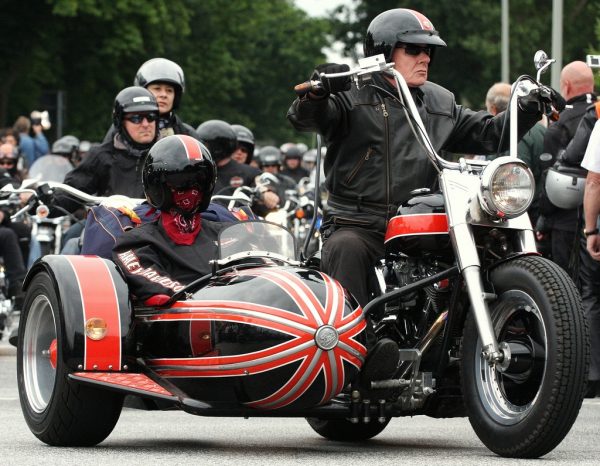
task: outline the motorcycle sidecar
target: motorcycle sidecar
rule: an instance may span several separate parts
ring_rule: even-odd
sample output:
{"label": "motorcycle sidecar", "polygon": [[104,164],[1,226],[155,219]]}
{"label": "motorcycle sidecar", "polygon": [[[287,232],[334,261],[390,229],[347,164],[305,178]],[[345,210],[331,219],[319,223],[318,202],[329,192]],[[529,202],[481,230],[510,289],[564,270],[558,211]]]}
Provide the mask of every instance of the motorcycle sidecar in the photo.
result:
{"label": "motorcycle sidecar", "polygon": [[26,296],[18,345],[18,387],[23,413],[32,432],[49,445],[95,445],[108,436],[118,421],[125,393],[161,401],[161,406],[182,409],[199,415],[252,416],[306,416],[324,407],[353,380],[361,367],[366,351],[364,344],[365,323],[361,309],[336,281],[317,271],[288,266],[268,266],[243,269],[217,276],[186,300],[178,301],[168,308],[132,307],[126,283],[113,262],[94,256],[48,255],[34,264],[25,281]]}

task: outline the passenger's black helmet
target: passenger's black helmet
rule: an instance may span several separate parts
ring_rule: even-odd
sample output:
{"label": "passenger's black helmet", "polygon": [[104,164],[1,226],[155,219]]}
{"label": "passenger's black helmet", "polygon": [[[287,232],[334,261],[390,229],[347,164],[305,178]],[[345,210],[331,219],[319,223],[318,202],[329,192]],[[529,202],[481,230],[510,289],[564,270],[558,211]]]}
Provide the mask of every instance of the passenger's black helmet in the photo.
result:
{"label": "passenger's black helmet", "polygon": [[281,153],[280,149],[274,146],[266,146],[261,148],[258,157],[260,167],[277,165],[281,165]]}
{"label": "passenger's black helmet", "polygon": [[245,147],[248,152],[248,156],[245,162],[247,164],[249,164],[253,158],[255,146],[255,139],[253,134],[251,130],[244,126],[238,124],[234,124],[230,126],[232,127],[236,133],[237,137],[237,144]]}
{"label": "passenger's black helmet", "polygon": [[237,147],[237,136],[235,131],[230,124],[222,120],[207,120],[198,126],[197,131],[201,141],[207,146],[214,161],[218,161],[230,156],[234,152]]}
{"label": "passenger's black helmet", "polygon": [[216,181],[216,167],[208,150],[199,140],[187,135],[172,135],[158,141],[150,150],[145,160],[142,178],[147,201],[154,207],[164,211],[175,208],[173,201],[173,190],[198,187],[202,195],[201,203],[192,211],[186,211],[187,214],[204,211],[208,207]]}
{"label": "passenger's black helmet", "polygon": [[181,97],[185,90],[185,82],[183,70],[178,64],[170,60],[163,58],[154,58],[145,62],[138,70],[134,79],[134,85],[138,86],[145,87],[153,83],[160,82],[166,83],[174,86],[175,90],[175,97],[173,105],[174,110],[178,108],[180,103]]}
{"label": "passenger's black helmet", "polygon": [[383,54],[387,62],[391,61],[393,51],[398,43],[419,44],[425,44],[445,47],[446,43],[439,37],[439,33],[427,17],[415,10],[400,8],[384,11],[372,20],[367,30],[363,47],[365,57]]}

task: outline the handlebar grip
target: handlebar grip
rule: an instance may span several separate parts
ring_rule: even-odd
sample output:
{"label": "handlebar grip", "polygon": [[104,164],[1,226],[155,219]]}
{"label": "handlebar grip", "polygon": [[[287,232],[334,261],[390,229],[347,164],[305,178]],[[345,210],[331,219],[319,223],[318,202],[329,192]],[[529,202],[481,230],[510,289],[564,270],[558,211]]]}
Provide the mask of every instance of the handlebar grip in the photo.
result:
{"label": "handlebar grip", "polygon": [[294,90],[299,97],[306,95],[307,93],[323,89],[322,82],[314,80],[309,80],[294,86]]}

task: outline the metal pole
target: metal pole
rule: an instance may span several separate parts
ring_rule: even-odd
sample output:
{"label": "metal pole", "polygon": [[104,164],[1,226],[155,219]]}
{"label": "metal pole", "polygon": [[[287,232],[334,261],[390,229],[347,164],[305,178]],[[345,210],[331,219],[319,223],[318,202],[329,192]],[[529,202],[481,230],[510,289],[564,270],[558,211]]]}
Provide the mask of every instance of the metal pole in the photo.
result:
{"label": "metal pole", "polygon": [[509,0],[502,0],[501,7],[501,81],[509,83],[510,82],[509,77]]}
{"label": "metal pole", "polygon": [[552,57],[555,61],[555,65],[551,67],[551,86],[558,91],[560,88],[560,73],[562,69],[563,41],[563,0],[553,0],[552,21]]}

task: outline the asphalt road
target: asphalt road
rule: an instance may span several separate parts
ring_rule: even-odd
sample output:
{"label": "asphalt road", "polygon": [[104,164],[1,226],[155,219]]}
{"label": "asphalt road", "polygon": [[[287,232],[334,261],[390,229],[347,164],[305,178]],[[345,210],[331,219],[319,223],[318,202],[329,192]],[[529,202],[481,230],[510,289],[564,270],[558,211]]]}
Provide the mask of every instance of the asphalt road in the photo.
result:
{"label": "asphalt road", "polygon": [[315,434],[303,419],[259,419],[203,418],[180,412],[149,412],[125,408],[112,434],[99,446],[92,448],[62,448],[50,447],[42,443],[29,431],[21,412],[17,393],[15,351],[3,340],[0,344],[0,465],[119,465],[225,465],[348,464],[474,465],[489,464],[600,464],[600,398],[585,401],[579,417],[568,436],[556,449],[541,460],[529,461],[508,460],[498,457],[485,448],[475,435],[466,419],[439,420],[423,417],[394,419],[382,434],[369,442],[361,444],[344,444],[327,441]]}

